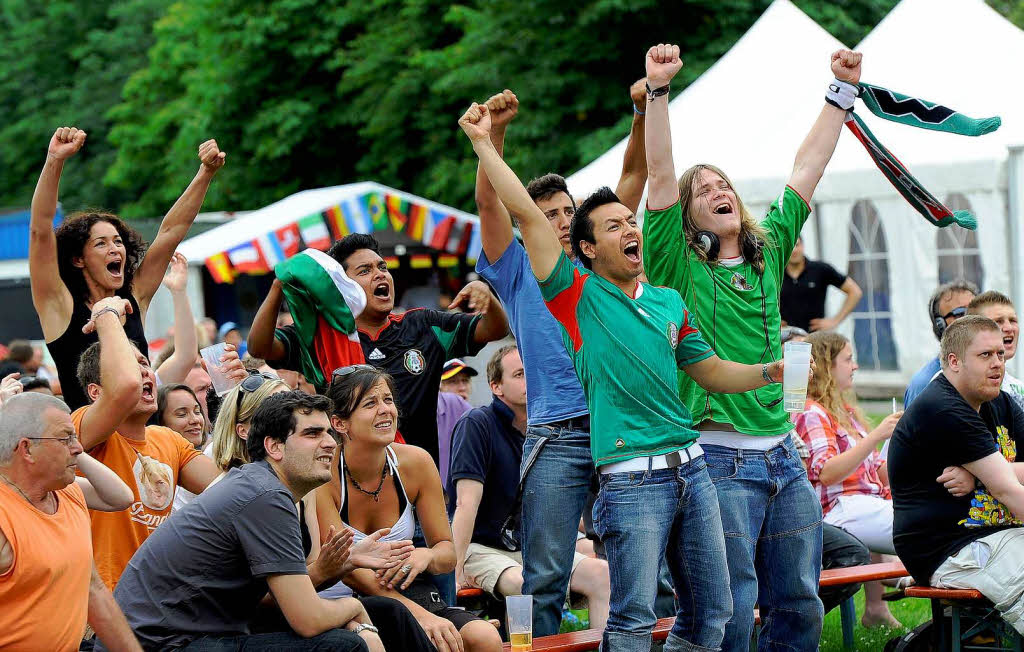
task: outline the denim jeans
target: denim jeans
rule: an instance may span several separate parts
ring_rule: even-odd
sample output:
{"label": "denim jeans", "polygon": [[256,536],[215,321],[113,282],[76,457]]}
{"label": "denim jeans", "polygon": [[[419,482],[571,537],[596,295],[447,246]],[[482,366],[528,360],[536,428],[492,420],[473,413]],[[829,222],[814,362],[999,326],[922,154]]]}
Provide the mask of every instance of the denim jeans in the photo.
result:
{"label": "denim jeans", "polygon": [[205,636],[194,640],[181,650],[189,652],[268,652],[284,650],[291,652],[365,652],[368,648],[358,635],[343,629],[330,629],[314,637],[304,638],[293,632],[284,632],[229,636]]}
{"label": "denim jeans", "polygon": [[719,650],[732,610],[725,542],[718,499],[703,458],[699,457],[678,467],[651,471],[615,473],[600,476],[601,489],[593,512],[595,529],[604,542],[610,570],[611,592],[610,613],[600,648],[606,652],[649,652],[656,618],[653,608],[657,594],[657,580],[661,560],[666,557],[679,600],[675,622],[664,648],[667,652],[683,650]]}
{"label": "denim jeans", "polygon": [[543,439],[548,439],[526,478],[523,495],[521,547],[524,561],[523,594],[533,595],[533,632],[535,637],[557,634],[570,578],[579,522],[592,484],[595,480],[595,471],[590,449],[590,437],[587,431],[554,426],[538,425],[528,427],[523,453],[523,461],[527,459],[535,446]]}
{"label": "denim jeans", "polygon": [[819,500],[808,480],[802,462],[789,438],[767,451],[741,450],[702,444],[710,475],[718,494],[724,529],[733,601],[733,617],[726,628],[723,650],[747,650],[754,624],[753,609],[758,606],[762,623],[758,650],[817,650],[822,627],[823,607],[817,593],[822,557],[822,513]]}

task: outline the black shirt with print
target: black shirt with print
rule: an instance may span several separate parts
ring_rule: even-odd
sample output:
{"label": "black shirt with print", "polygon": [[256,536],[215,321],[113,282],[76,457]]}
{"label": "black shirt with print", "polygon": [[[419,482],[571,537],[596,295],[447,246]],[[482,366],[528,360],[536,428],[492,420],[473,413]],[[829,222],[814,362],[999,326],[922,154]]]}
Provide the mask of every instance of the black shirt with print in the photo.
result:
{"label": "black shirt with print", "polygon": [[1016,448],[1024,439],[1024,412],[1004,391],[976,412],[941,373],[926,388],[909,407],[895,428],[888,457],[888,470],[894,504],[894,544],[899,557],[919,584],[928,584],[936,569],[948,558],[956,554],[969,543],[1003,529],[1021,526],[1006,507],[994,499],[980,483],[973,493],[962,497],[953,497],[937,479],[948,466],[962,466],[1000,451],[1011,462],[1016,461]]}

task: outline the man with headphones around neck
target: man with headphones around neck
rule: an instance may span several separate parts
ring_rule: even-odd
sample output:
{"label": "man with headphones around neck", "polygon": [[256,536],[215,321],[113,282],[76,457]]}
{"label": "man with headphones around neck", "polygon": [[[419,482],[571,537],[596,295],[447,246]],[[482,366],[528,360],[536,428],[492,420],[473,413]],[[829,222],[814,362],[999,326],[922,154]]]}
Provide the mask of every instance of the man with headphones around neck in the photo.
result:
{"label": "man with headphones around neck", "polygon": [[[761,223],[749,214],[724,172],[710,165],[693,166],[676,182],[669,120],[667,79],[649,85],[662,86],[649,95],[646,132],[649,179],[648,205],[644,223],[645,269],[652,283],[677,289],[696,318],[701,332],[721,358],[747,363],[768,363],[781,358],[779,293],[787,261],[810,210],[809,201],[833,153],[847,113],[857,95],[861,69],[861,54],[843,49],[831,55],[831,70],[836,79],[828,86],[823,109],[797,153],[790,180]],[[793,427],[782,403],[782,387],[770,386],[739,394],[723,394],[706,391],[683,374],[679,375],[680,396],[694,416],[711,477],[718,493],[728,554],[733,610],[722,647],[725,651],[747,649],[753,627],[753,609],[757,603],[763,624],[758,649],[818,649],[824,608],[817,594],[822,548],[821,509],[789,435]]]}

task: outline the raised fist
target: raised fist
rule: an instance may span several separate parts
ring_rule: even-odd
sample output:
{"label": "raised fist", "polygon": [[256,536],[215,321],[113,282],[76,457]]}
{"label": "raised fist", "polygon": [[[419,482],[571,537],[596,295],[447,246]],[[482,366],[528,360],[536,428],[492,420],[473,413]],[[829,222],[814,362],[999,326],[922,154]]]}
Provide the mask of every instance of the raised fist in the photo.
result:
{"label": "raised fist", "polygon": [[632,84],[629,90],[629,93],[634,106],[639,112],[644,113],[645,111],[646,99],[646,89],[647,77],[638,80]]}
{"label": "raised fist", "polygon": [[211,172],[215,172],[221,168],[224,164],[226,153],[221,151],[213,138],[200,145],[198,154],[203,166]]}
{"label": "raised fist", "polygon": [[486,106],[478,104],[474,102],[471,106],[459,120],[459,125],[472,142],[488,138],[490,133],[491,125],[491,118]]}
{"label": "raised fist", "polygon": [[492,129],[504,128],[517,114],[519,105],[516,95],[511,91],[507,89],[500,93],[495,95],[486,101],[486,107],[491,116],[491,121]]}
{"label": "raised fist", "polygon": [[831,70],[836,79],[855,85],[859,83],[861,72],[862,53],[841,49],[833,53],[831,57]]}
{"label": "raised fist", "polygon": [[646,70],[648,82],[652,89],[667,85],[682,67],[683,63],[680,57],[680,50],[678,46],[667,44],[660,44],[649,49],[646,58]]}
{"label": "raised fist", "polygon": [[84,144],[87,136],[86,132],[74,127],[62,127],[57,129],[52,137],[48,147],[48,154],[59,160],[64,160],[72,156],[80,150]]}

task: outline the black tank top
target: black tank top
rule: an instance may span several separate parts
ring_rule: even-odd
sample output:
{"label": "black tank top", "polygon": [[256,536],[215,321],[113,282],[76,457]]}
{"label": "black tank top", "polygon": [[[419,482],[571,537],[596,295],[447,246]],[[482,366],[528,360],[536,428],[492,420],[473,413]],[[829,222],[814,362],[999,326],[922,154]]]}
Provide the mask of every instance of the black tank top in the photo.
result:
{"label": "black tank top", "polygon": [[[56,366],[65,403],[73,410],[88,404],[89,400],[77,377],[77,367],[81,354],[92,344],[98,341],[98,336],[95,331],[87,335],[82,333],[82,329],[91,317],[91,310],[82,301],[75,301],[72,316],[65,332],[47,346]],[[148,359],[149,352],[138,303],[129,292],[122,296],[129,300],[134,311],[127,316],[124,329],[129,339],[133,341]]]}

